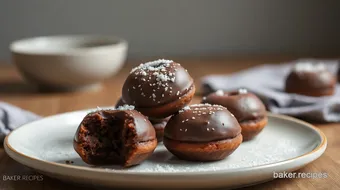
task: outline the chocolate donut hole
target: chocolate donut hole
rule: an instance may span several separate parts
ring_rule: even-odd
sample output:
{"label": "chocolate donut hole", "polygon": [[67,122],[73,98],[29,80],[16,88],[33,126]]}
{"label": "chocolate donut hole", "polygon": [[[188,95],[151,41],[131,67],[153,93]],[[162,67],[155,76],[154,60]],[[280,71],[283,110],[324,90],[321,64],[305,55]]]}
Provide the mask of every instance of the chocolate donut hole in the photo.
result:
{"label": "chocolate donut hole", "polygon": [[324,64],[320,63],[316,64],[312,62],[300,62],[302,63],[297,63],[286,77],[285,84],[285,92],[293,94],[298,94],[306,96],[318,97],[323,96],[329,96],[334,94],[336,89],[336,76],[332,72],[328,71]]}
{"label": "chocolate donut hole", "polygon": [[94,164],[98,163],[103,164],[108,164],[106,163],[115,164],[124,164],[125,160],[125,156],[133,146],[133,141],[136,136],[136,129],[135,131],[133,120],[129,119],[122,119],[110,116],[109,116],[103,121],[99,118],[95,116],[88,116],[84,122],[88,124],[86,129],[82,131],[85,136],[86,140],[83,146],[89,161]]}
{"label": "chocolate donut hole", "polygon": [[192,104],[194,105],[187,106],[171,117],[164,130],[163,144],[171,153],[180,159],[192,161],[215,161],[223,159],[234,152],[238,148],[242,141],[241,127],[235,117],[224,107],[219,105],[203,104]]}
{"label": "chocolate donut hole", "polygon": [[82,160],[88,164],[95,165],[101,165],[114,164],[121,165],[124,167],[128,167],[139,164],[149,157],[153,152],[157,145],[155,130],[149,120],[139,112],[133,109],[133,106],[126,105],[118,108],[115,110],[97,110],[86,115],[78,127],[74,138],[73,145],[74,149],[78,153]]}
{"label": "chocolate donut hole", "polygon": [[123,85],[122,92],[122,101],[130,105],[134,105],[136,110],[151,118],[165,118],[172,115],[185,106],[189,104],[193,97],[195,92],[195,86],[192,78],[189,74],[186,69],[179,64],[170,60],[159,59],[157,60],[141,64],[131,70]]}
{"label": "chocolate donut hole", "polygon": [[243,88],[241,88],[240,90],[222,93],[223,92],[219,91],[210,94],[201,101],[202,103],[206,103],[219,105],[223,106],[229,110],[236,118],[240,125],[242,129],[243,142],[249,140],[258,135],[263,129],[266,125],[268,120],[267,117],[265,105],[263,103],[256,95],[250,92]]}

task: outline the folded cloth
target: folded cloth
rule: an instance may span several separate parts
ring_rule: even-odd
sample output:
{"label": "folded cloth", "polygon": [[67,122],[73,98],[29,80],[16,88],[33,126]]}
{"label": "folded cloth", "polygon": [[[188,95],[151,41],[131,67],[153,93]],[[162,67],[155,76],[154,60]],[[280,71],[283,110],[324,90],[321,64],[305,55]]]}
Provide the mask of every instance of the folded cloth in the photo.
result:
{"label": "folded cloth", "polygon": [[317,97],[313,97],[295,94],[289,94],[284,91],[285,78],[289,73],[293,65],[299,62],[324,63],[327,69],[335,75],[338,69],[338,61],[329,60],[303,59],[292,62],[279,64],[267,64],[255,67],[230,75],[212,75],[203,77],[201,80],[202,89],[204,94],[220,90],[226,90],[224,91],[234,90],[240,88],[245,88],[259,96],[265,103],[269,111],[275,113],[288,115],[311,121],[322,122],[340,122],[340,87],[337,83],[335,94],[331,96]]}
{"label": "folded cloth", "polygon": [[40,118],[41,117],[31,112],[23,110],[15,106],[2,102],[0,102],[0,142],[3,142],[4,138],[8,134],[13,130],[22,125],[31,121],[33,121]]}

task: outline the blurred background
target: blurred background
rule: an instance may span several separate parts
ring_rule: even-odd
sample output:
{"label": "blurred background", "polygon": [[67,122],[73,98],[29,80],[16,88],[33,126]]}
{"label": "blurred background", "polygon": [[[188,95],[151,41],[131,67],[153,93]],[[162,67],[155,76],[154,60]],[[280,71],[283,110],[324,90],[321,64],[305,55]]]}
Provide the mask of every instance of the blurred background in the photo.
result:
{"label": "blurred background", "polygon": [[170,56],[183,57],[212,56],[284,55],[313,56],[328,56],[337,55],[340,49],[340,29],[339,25],[340,13],[339,9],[340,1],[282,0],[240,0],[236,1],[220,0],[153,0],[134,1],[130,0],[60,0],[56,1],[36,0],[25,1],[13,0],[9,1],[0,0],[0,60],[5,60],[0,63],[9,63],[10,53],[8,47],[11,41],[26,37],[62,34],[112,34],[126,39],[129,43],[129,51],[128,58],[157,57],[166,57]]}

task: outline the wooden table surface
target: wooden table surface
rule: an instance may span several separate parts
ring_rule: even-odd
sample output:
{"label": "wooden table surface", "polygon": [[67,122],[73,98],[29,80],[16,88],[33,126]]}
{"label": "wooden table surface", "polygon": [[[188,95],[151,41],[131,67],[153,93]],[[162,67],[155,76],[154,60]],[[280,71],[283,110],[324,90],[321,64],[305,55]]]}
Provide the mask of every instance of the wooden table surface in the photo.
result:
{"label": "wooden table surface", "polygon": [[[44,116],[65,112],[96,107],[113,105],[120,95],[122,85],[127,74],[133,65],[140,64],[136,61],[131,61],[117,75],[105,81],[102,90],[94,92],[60,93],[40,93],[32,86],[25,84],[13,66],[0,66],[0,101],[4,101]],[[297,172],[327,172],[328,177],[324,179],[278,179],[251,187],[245,188],[246,189],[340,189],[340,126],[336,123],[330,124],[316,124],[326,135],[328,139],[328,146],[326,151],[319,159]],[[177,61],[187,68],[190,74],[194,77],[196,85],[199,85],[199,78],[207,74],[219,74],[235,72],[255,65],[289,60],[293,58],[279,57],[262,57],[250,59],[248,58],[229,59],[223,58],[189,59],[178,59]],[[11,190],[15,189],[36,190],[44,189],[47,190],[61,189],[65,190],[77,189],[78,186],[60,181],[44,176],[43,181],[22,181],[4,180],[4,176],[25,175],[29,175],[34,174],[34,171],[16,162],[7,156],[2,146],[0,146],[0,190]],[[198,102],[200,97],[196,96],[193,102]]]}

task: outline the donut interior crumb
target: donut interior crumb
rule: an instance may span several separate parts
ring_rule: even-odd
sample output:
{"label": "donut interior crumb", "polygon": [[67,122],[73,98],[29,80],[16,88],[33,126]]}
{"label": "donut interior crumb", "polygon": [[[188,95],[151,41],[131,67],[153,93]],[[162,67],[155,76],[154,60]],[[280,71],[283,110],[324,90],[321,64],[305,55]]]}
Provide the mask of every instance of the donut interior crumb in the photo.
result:
{"label": "donut interior crumb", "polygon": [[136,136],[136,130],[135,132],[134,122],[132,118],[124,119],[118,118],[111,115],[107,114],[101,116],[97,114],[93,114],[88,116],[83,122],[84,126],[84,130],[81,131],[83,138],[82,146],[89,160],[91,160],[95,163],[100,163],[104,164],[108,163],[113,164],[125,164],[128,158],[130,151],[134,149]]}

